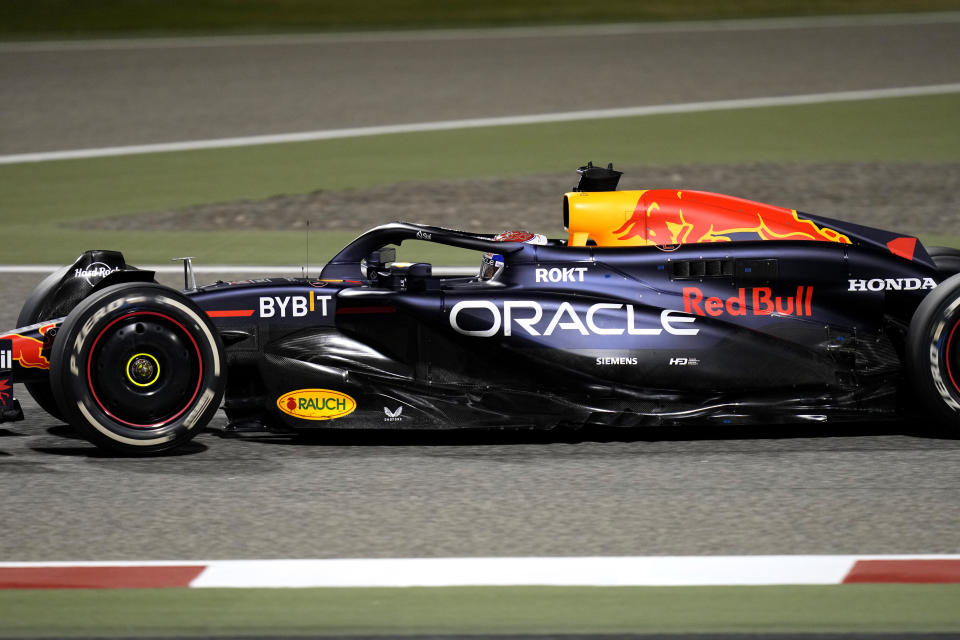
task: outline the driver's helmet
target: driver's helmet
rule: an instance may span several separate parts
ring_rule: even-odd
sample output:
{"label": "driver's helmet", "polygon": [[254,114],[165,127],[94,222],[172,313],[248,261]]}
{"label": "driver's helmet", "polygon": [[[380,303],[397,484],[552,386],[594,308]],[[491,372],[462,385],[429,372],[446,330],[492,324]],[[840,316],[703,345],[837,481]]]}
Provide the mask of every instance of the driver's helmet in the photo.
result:
{"label": "driver's helmet", "polygon": [[[547,239],[545,235],[532,233],[525,231],[519,230],[503,232],[495,236],[493,240],[499,242],[522,242],[537,245],[547,245]],[[498,274],[504,265],[504,260],[502,254],[485,253],[482,258],[479,276],[481,280],[487,280]]]}

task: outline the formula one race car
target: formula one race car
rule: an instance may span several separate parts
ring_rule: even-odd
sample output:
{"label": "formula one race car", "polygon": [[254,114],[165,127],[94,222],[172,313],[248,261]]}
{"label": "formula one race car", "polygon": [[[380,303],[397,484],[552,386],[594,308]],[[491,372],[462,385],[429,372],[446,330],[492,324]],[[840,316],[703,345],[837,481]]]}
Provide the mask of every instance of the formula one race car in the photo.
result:
{"label": "formula one race car", "polygon": [[[0,336],[0,395],[4,420],[22,415],[11,393],[11,379],[23,383],[39,405],[100,446],[130,454],[151,453],[182,445],[204,427],[222,404],[231,428],[293,433],[318,427],[418,429],[671,425],[687,422],[725,424],[878,419],[909,415],[956,428],[960,420],[960,250],[925,247],[915,238],[718,194],[674,190],[616,191],[620,171],[589,165],[580,169],[580,185],[562,201],[567,238],[551,239],[524,231],[488,236],[395,221],[367,231],[339,252],[316,278],[276,278],[218,283],[177,291],[153,282],[153,273],[128,266],[119,252],[90,251],[40,284],[23,306],[17,329]],[[428,262],[397,262],[396,247],[416,240],[475,250],[482,269],[470,275],[436,275]]]}

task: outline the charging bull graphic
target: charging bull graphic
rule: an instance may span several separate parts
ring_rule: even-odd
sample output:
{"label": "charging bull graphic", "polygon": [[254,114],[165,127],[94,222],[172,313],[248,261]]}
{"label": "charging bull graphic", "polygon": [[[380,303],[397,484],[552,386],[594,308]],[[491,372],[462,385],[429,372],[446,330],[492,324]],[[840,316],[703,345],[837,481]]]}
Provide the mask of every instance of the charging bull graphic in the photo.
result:
{"label": "charging bull graphic", "polygon": [[41,326],[33,331],[27,336],[17,334],[1,335],[0,339],[9,339],[12,344],[12,360],[17,362],[21,368],[49,369],[49,360],[42,352],[45,347],[45,337],[48,331],[57,325],[51,324]]}
{"label": "charging bull graphic", "polygon": [[[630,218],[612,233],[620,241],[627,241],[640,235],[650,244],[665,245],[754,239],[767,240],[807,240],[850,243],[849,237],[831,229],[817,226],[813,221],[800,218],[796,211],[724,195],[693,191],[649,190],[642,193]],[[736,234],[751,234],[755,237],[734,237]]]}

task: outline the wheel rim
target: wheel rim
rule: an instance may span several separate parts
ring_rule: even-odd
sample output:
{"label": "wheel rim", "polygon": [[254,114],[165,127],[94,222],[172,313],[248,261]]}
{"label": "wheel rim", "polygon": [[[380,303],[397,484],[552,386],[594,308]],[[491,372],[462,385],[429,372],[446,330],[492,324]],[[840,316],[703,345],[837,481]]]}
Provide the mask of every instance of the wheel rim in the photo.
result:
{"label": "wheel rim", "polygon": [[178,419],[192,404],[200,391],[203,377],[203,358],[197,342],[183,324],[166,314],[148,311],[139,311],[126,314],[112,321],[103,328],[92,343],[87,362],[87,383],[94,401],[107,416],[119,423],[139,429],[158,429]]}
{"label": "wheel rim", "polygon": [[960,385],[958,385],[958,378],[954,372],[960,372],[960,336],[955,342],[954,339],[960,325],[960,319],[958,319],[951,330],[946,343],[944,356],[948,377],[956,393],[960,395]]}
{"label": "wheel rim", "polygon": [[159,381],[160,377],[160,367],[158,359],[153,355],[149,353],[136,353],[129,360],[126,368],[128,381],[136,386],[144,388],[151,387]]}

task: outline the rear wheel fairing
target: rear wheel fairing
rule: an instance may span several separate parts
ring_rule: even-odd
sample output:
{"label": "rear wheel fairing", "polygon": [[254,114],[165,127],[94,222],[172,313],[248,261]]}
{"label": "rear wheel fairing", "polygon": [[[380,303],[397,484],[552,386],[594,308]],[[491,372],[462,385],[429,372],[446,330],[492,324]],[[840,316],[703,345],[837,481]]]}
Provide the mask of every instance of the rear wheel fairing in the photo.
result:
{"label": "rear wheel fairing", "polygon": [[[921,261],[906,261],[882,249],[824,243],[770,242],[717,246],[682,247],[671,253],[646,250],[595,250],[595,256],[611,268],[637,281],[644,300],[650,299],[649,289],[666,304],[704,316],[808,349],[822,359],[833,359],[842,375],[853,371],[858,376],[890,373],[901,367],[902,345],[907,323],[918,302],[934,284],[932,270]],[[914,290],[851,291],[851,279],[879,277],[896,279],[891,286]],[[695,266],[703,273],[711,262],[716,264],[713,275],[689,277]],[[706,302],[714,297],[713,316]],[[752,300],[760,294],[759,306]]]}

